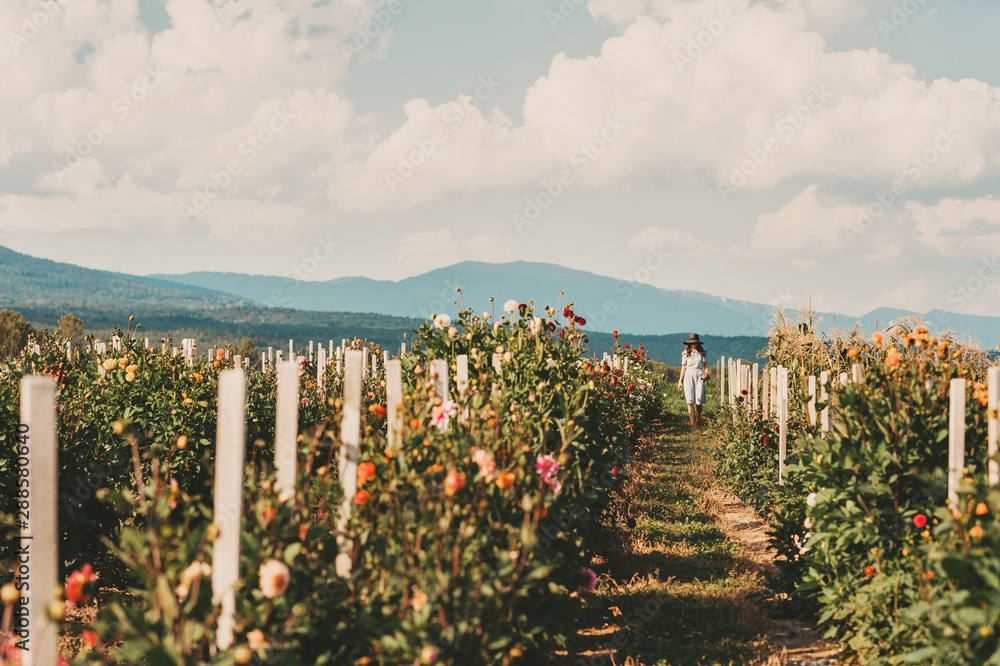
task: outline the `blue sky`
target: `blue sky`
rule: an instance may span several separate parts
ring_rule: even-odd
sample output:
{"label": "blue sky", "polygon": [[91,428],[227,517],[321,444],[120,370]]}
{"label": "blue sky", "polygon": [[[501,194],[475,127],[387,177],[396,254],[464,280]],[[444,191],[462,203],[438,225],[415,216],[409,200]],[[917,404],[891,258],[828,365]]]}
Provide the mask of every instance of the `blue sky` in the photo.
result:
{"label": "blue sky", "polygon": [[[652,284],[790,306],[807,303],[858,315],[881,304],[923,310],[941,306],[977,315],[1000,312],[1000,281],[991,274],[959,308],[954,296],[1000,248],[1000,201],[995,196],[1000,157],[1000,6],[993,2],[818,0],[565,0],[540,0],[310,2],[298,0],[68,0],[38,30],[23,32],[36,9],[30,0],[11,0],[0,11],[10,48],[0,51],[0,65],[16,74],[0,103],[0,243],[31,254],[98,268],[139,273],[213,270],[283,275],[322,243],[338,243],[340,251],[316,269],[313,280],[352,275],[397,279],[466,259],[548,261],[615,277],[634,277],[652,250],[668,251],[674,260],[647,278]],[[343,50],[380,16],[385,24],[371,42],[347,57]]]}

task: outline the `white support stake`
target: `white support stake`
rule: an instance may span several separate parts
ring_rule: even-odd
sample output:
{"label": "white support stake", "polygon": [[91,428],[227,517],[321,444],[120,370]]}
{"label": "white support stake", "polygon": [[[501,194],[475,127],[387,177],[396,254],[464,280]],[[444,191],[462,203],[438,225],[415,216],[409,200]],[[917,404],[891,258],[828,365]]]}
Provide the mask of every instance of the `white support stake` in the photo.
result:
{"label": "white support stake", "polygon": [[213,520],[220,530],[213,546],[212,579],[213,604],[221,605],[216,641],[217,647],[223,650],[229,649],[235,641],[235,587],[241,577],[239,568],[244,476],[246,377],[242,369],[223,370],[219,376],[217,436],[216,441],[214,506]]}
{"label": "white support stake", "polygon": [[456,387],[461,404],[467,402],[469,382],[468,361],[468,356],[464,354],[457,356],[456,363]]}
{"label": "white support stake", "polygon": [[810,397],[808,404],[808,417],[809,425],[813,428],[816,424],[817,417],[816,404],[816,378],[813,374],[808,377],[808,393]]}
{"label": "white support stake", "polygon": [[340,476],[344,497],[339,513],[337,540],[339,551],[335,563],[337,575],[344,578],[350,577],[353,566],[353,543],[345,534],[357,490],[357,469],[358,465],[361,429],[362,363],[363,352],[357,350],[349,350],[345,354],[344,393],[343,392],[344,410],[341,425],[341,440],[343,445],[340,450],[339,462]]}
{"label": "white support stake", "polygon": [[395,449],[400,447],[402,442],[401,436],[403,423],[402,422],[403,413],[402,406],[402,377],[401,360],[391,360],[386,364],[387,434],[389,446]]}
{"label": "white support stake", "polygon": [[864,370],[863,365],[859,363],[852,364],[852,380],[855,384],[859,384],[863,383],[864,379]]}
{"label": "white support stake", "polygon": [[963,475],[965,451],[966,379],[951,379],[950,388],[948,477],[948,497],[949,507],[953,512],[962,510],[958,506],[958,489]]}
{"label": "white support stake", "polygon": [[752,367],[751,389],[753,393],[752,407],[755,411],[759,409],[761,404],[759,393],[759,363],[754,363]]}
{"label": "white support stake", "polygon": [[322,393],[324,391],[326,378],[326,367],[327,363],[326,354],[326,350],[321,346],[320,346],[317,353],[317,390]]}
{"label": "white support stake", "polygon": [[[18,575],[18,580],[27,584],[18,595],[28,599],[26,629],[28,633],[30,650],[14,652],[22,657],[20,663],[30,666],[56,666],[58,654],[58,627],[48,617],[47,608],[55,599],[55,588],[59,584],[58,479],[58,465],[55,385],[54,378],[30,375],[21,380],[20,424],[17,429],[18,457],[24,456],[28,461],[27,470],[27,489],[25,520],[21,523],[19,555],[21,564],[28,563],[29,573],[25,576]],[[19,627],[20,619],[13,626]]]}
{"label": "white support stake", "polygon": [[294,494],[297,469],[297,446],[298,424],[299,388],[298,362],[288,361],[279,365],[277,372],[276,420],[275,425],[275,446],[276,490],[280,499],[290,497]]}
{"label": "white support stake", "polygon": [[830,408],[828,404],[829,398],[829,394],[827,388],[830,381],[830,371],[822,371],[820,377],[820,401],[826,404],[821,413],[821,428],[822,432],[829,432],[831,428],[830,421]]}
{"label": "white support stake", "polygon": [[998,451],[998,439],[1000,439],[1000,422],[998,418],[997,411],[1000,406],[1000,367],[993,367],[988,370],[988,397],[989,413],[988,428],[988,455],[990,459],[988,463],[988,483],[992,486],[996,486],[1000,481],[1000,465],[994,459]]}
{"label": "white support stake", "polygon": [[787,454],[787,430],[788,408],[788,373],[786,368],[782,367],[779,374],[780,374],[778,391],[779,395],[779,485],[784,485],[785,468],[786,466],[785,462]]}

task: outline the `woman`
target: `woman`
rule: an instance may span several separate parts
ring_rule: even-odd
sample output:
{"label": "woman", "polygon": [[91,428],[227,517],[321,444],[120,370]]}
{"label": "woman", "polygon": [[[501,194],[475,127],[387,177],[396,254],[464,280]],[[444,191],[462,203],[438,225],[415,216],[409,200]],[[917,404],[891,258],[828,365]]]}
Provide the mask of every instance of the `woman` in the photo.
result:
{"label": "woman", "polygon": [[706,352],[697,334],[692,333],[684,343],[685,349],[682,355],[682,360],[678,388],[684,390],[691,426],[701,424],[701,416],[706,394],[705,380],[707,379],[707,357]]}

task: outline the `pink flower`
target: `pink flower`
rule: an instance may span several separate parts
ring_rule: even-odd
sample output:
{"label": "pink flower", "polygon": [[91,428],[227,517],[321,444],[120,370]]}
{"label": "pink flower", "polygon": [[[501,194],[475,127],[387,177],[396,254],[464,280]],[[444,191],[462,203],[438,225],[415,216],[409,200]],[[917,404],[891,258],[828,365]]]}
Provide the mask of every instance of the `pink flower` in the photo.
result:
{"label": "pink flower", "polygon": [[559,470],[559,463],[550,455],[540,456],[536,461],[536,470],[541,478],[542,482],[549,486],[555,492],[561,491],[561,482],[555,477]]}
{"label": "pink flower", "polygon": [[592,591],[596,587],[597,581],[597,576],[590,568],[582,568],[578,570],[578,574],[583,578],[584,582],[577,588],[577,592],[581,594]]}
{"label": "pink flower", "polygon": [[446,400],[441,405],[437,405],[432,408],[431,415],[431,420],[432,424],[438,427],[447,426],[451,417],[457,413],[457,409],[455,403],[450,400]]}
{"label": "pink flower", "polygon": [[92,566],[89,563],[84,565],[80,570],[73,572],[68,576],[64,588],[64,592],[67,605],[72,608],[78,605],[86,605],[90,600],[92,595],[95,590],[97,577],[93,572]]}
{"label": "pink flower", "polygon": [[489,452],[476,447],[472,447],[472,456],[473,460],[479,467],[479,473],[487,483],[492,482],[496,475],[497,466],[494,458]]}
{"label": "pink flower", "polygon": [[259,571],[259,586],[265,597],[271,599],[275,598],[283,594],[287,588],[290,582],[290,573],[289,569],[282,561],[271,559],[261,565]]}
{"label": "pink flower", "polygon": [[301,399],[301,403],[303,404],[307,404],[309,403],[309,399],[308,397],[304,397]]}

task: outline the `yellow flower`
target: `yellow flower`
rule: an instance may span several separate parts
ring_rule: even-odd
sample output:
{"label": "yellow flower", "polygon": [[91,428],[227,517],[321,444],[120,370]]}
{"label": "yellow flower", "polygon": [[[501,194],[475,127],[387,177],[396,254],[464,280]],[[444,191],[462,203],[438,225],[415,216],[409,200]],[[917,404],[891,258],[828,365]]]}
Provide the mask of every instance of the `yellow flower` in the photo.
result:
{"label": "yellow flower", "polygon": [[129,361],[128,357],[122,357],[122,358],[118,360],[118,365],[119,369],[123,369],[123,370],[129,365]]}
{"label": "yellow flower", "polygon": [[103,362],[102,367],[107,371],[113,370],[117,366],[117,362],[113,359],[107,359]]}
{"label": "yellow flower", "polygon": [[137,372],[139,366],[135,364],[130,365],[126,367],[126,372],[129,373],[133,373],[133,374]]}
{"label": "yellow flower", "polygon": [[189,398],[185,398],[182,402],[183,405],[189,405],[194,403],[193,399]]}
{"label": "yellow flower", "polygon": [[128,372],[125,377],[126,381],[129,382],[133,382],[135,378],[135,374],[132,372]]}

